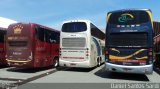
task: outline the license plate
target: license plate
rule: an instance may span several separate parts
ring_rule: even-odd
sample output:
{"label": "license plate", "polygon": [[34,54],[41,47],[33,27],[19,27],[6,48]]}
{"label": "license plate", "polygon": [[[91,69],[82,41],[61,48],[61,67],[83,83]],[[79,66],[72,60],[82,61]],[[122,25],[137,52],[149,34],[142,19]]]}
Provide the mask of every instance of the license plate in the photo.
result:
{"label": "license plate", "polygon": [[70,63],[70,66],[76,66],[76,64],[74,63]]}
{"label": "license plate", "polygon": [[124,71],[127,72],[131,71],[133,69],[129,68],[123,68]]}

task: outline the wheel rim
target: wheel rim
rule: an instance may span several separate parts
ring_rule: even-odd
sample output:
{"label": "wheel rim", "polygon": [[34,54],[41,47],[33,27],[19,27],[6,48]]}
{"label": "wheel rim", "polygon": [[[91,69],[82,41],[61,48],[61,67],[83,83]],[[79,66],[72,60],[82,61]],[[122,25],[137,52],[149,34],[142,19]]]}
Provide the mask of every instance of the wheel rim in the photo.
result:
{"label": "wheel rim", "polygon": [[99,60],[99,67],[101,63],[100,62]]}
{"label": "wheel rim", "polygon": [[54,65],[56,68],[58,65],[58,60],[56,58]]}
{"label": "wheel rim", "polygon": [[98,64],[100,67],[101,62],[100,64],[100,60],[98,60]]}
{"label": "wheel rim", "polygon": [[98,66],[100,66],[101,62],[100,64],[100,59],[98,58],[97,62],[98,60]]}

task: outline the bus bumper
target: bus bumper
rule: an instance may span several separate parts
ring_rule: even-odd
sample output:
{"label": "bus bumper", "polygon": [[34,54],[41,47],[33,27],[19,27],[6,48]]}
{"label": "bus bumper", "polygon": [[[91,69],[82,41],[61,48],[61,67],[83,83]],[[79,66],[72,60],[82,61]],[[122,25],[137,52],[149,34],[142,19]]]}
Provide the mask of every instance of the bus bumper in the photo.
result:
{"label": "bus bumper", "polygon": [[105,63],[105,70],[113,72],[129,73],[142,74],[152,74],[153,72],[153,65],[149,65],[139,66],[130,66],[118,65],[109,63]]}
{"label": "bus bumper", "polygon": [[12,62],[8,61],[8,65],[13,67],[20,68],[34,68],[34,66],[32,61],[28,62],[17,62],[19,61],[15,62]]}
{"label": "bus bumper", "polygon": [[92,68],[94,66],[90,65],[89,61],[77,62],[72,62],[63,60],[59,60],[59,65],[63,67],[70,67],[83,68]]}

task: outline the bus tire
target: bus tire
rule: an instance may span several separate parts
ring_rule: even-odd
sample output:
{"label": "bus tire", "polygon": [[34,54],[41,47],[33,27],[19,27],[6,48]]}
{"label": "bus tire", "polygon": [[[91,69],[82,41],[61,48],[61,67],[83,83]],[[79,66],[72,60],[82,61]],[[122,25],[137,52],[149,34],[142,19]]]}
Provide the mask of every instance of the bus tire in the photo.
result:
{"label": "bus tire", "polygon": [[55,56],[53,65],[55,68],[59,67],[59,59],[60,58],[56,57]]}
{"label": "bus tire", "polygon": [[101,63],[100,58],[99,56],[97,59],[97,66],[100,67]]}

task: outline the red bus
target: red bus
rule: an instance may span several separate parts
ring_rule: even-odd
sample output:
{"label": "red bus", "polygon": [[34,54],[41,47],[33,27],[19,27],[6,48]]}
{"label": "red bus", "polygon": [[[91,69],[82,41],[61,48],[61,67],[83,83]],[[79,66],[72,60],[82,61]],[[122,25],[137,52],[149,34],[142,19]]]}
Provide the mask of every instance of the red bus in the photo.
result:
{"label": "red bus", "polygon": [[7,65],[7,62],[5,57],[6,53],[6,49],[5,44],[6,33],[7,29],[5,28],[1,28],[0,26],[0,65]]}
{"label": "red bus", "polygon": [[35,68],[46,67],[52,65],[56,67],[58,66],[59,62],[59,40],[60,32],[54,29],[49,28],[44,26],[33,23],[15,23],[17,24],[13,24],[9,25],[7,33],[7,40],[6,44],[7,50],[7,60],[9,65],[14,67],[29,68]]}

